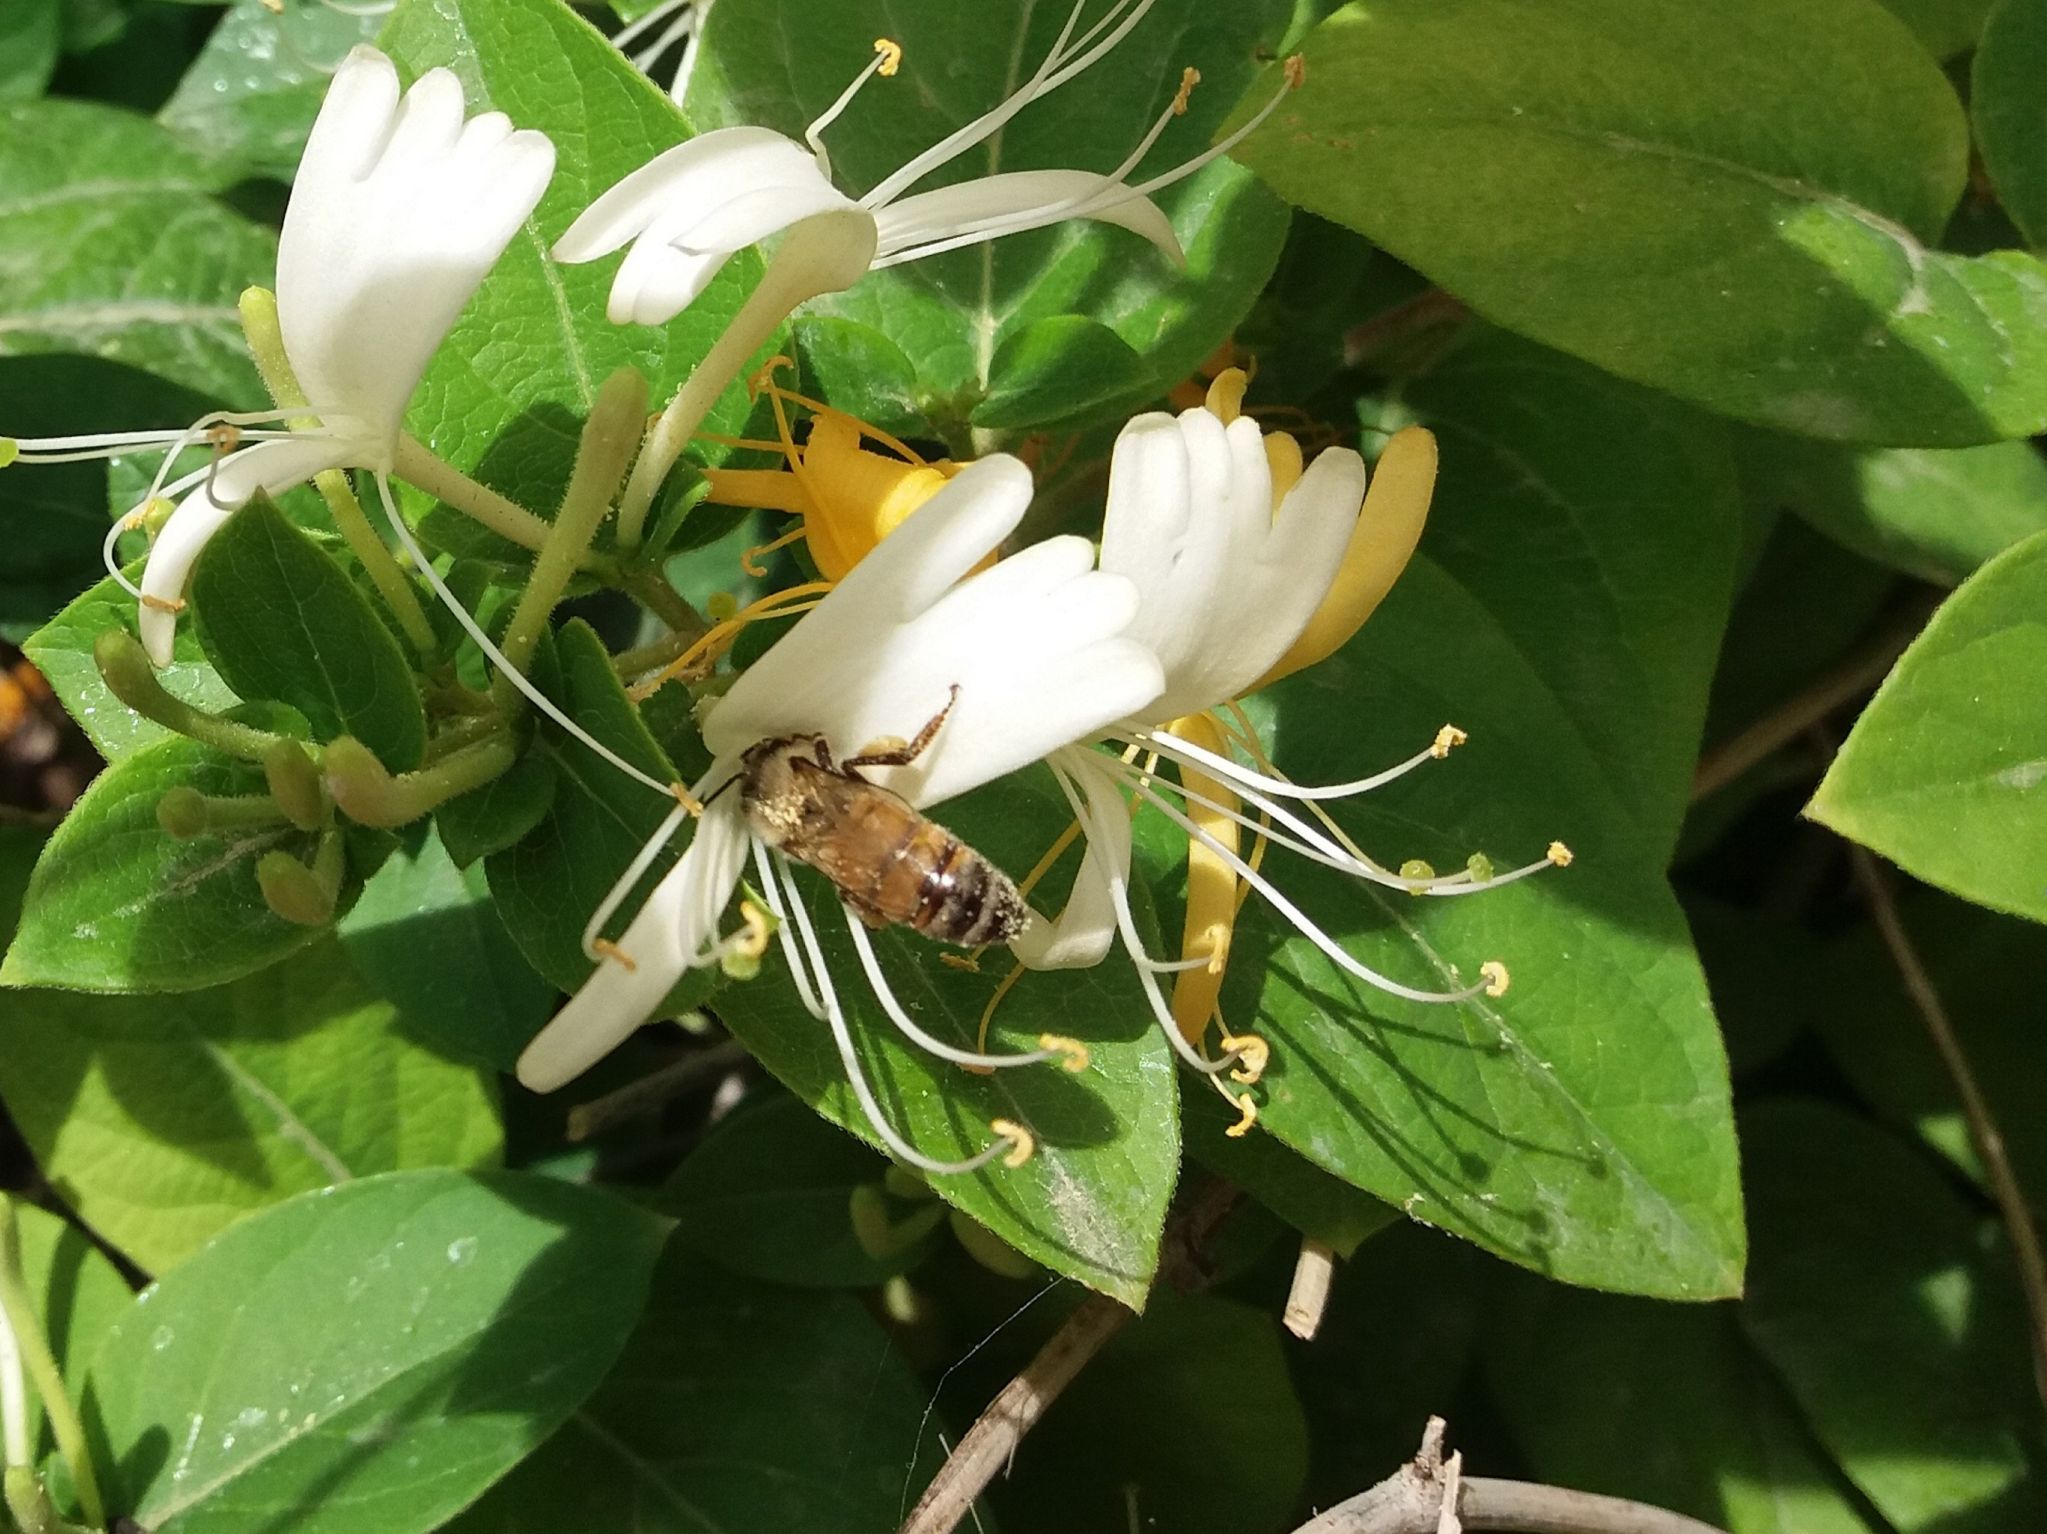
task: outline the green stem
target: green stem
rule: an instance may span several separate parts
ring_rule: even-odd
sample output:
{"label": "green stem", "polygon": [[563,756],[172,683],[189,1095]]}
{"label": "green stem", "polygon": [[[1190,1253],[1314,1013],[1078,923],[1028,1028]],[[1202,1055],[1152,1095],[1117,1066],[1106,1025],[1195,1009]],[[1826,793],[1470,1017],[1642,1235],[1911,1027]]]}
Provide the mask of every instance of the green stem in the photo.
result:
{"label": "green stem", "polygon": [[16,1345],[40,1399],[62,1457],[69,1471],[82,1509],[91,1525],[105,1527],[105,1513],[81,1422],[65,1390],[61,1374],[30,1299],[22,1264],[19,1230],[13,1202],[0,1193],[0,1308],[12,1329]]}
{"label": "green stem", "polygon": [[[314,484],[325,500],[340,531],[410,641],[423,657],[437,651],[437,638],[412,585],[369,520],[342,470],[334,469],[316,474]],[[238,308],[251,355],[274,402],[282,409],[303,409],[308,403],[289,360],[282,338],[275,295],[267,289],[252,287],[241,293]],[[295,416],[289,423],[293,429],[309,429],[320,424],[314,415]]]}
{"label": "green stem", "polygon": [[101,675],[116,698],[142,717],[232,756],[259,763],[282,737],[207,713],[167,693],[139,640],[125,629],[111,629],[99,635],[94,644],[94,658]]}
{"label": "green stem", "polygon": [[[568,488],[499,646],[506,660],[523,675],[552,613],[602,523],[630,459],[647,411],[647,382],[638,371],[629,367],[617,370],[603,384],[586,423]],[[513,681],[502,675],[493,681],[493,696],[501,712],[514,713],[523,701]]]}
{"label": "green stem", "polygon": [[702,636],[708,629],[707,623],[691,604],[679,594],[660,572],[649,569],[637,569],[623,574],[623,590],[652,612],[678,636],[684,638],[686,644]]}
{"label": "green stem", "polygon": [[824,293],[843,290],[864,274],[874,255],[875,228],[871,216],[858,212],[820,215],[801,222],[784,237],[761,280],[721,336],[683,384],[646,437],[619,508],[618,545],[623,551],[638,548],[652,503],[674,465],[723,393],[801,304]]}
{"label": "green stem", "polygon": [[183,840],[233,830],[289,824],[287,815],[271,795],[209,796],[184,784],[167,789],[157,805],[157,818],[162,831],[175,839]]}
{"label": "green stem", "polygon": [[696,633],[678,631],[646,645],[613,656],[613,669],[619,677],[626,679],[639,677],[675,661],[700,637],[703,631],[701,625]]}
{"label": "green stem", "polygon": [[430,739],[426,748],[423,765],[430,766],[443,760],[457,751],[473,745],[504,727],[504,720],[495,712],[481,715],[465,715],[450,722]]}
{"label": "green stem", "polygon": [[545,520],[466,475],[406,433],[400,437],[393,470],[396,475],[466,515],[498,535],[529,550],[539,551],[546,542],[549,526]]}
{"label": "green stem", "polygon": [[455,751],[436,764],[394,777],[364,745],[347,736],[330,743],[325,754],[325,780],[329,794],[342,811],[362,825],[396,828],[421,818],[446,801],[489,783],[510,769],[518,757],[518,748],[508,735],[498,735]]}

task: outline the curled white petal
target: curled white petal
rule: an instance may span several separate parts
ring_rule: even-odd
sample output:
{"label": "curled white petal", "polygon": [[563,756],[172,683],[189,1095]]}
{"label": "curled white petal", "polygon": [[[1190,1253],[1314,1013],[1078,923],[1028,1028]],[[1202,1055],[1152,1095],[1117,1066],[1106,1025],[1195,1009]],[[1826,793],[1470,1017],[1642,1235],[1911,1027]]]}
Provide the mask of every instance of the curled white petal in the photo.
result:
{"label": "curled white petal", "polygon": [[225,457],[210,476],[181,501],[152,543],[140,586],[144,596],[138,620],[143,646],[156,666],[167,666],[173,657],[177,604],[182,598],[191,570],[206,544],[236,510],[259,492],[275,496],[326,469],[348,463],[360,445],[348,440],[308,435],[259,443]]}
{"label": "curled white petal", "polygon": [[1037,228],[1078,217],[1116,224],[1144,237],[1177,264],[1185,264],[1185,253],[1168,217],[1151,198],[1133,194],[1119,182],[1103,174],[1076,170],[1042,170],[1004,173],[902,198],[876,210],[880,236],[878,261],[882,264]]}
{"label": "curled white petal", "polygon": [[1036,760],[1059,746],[1091,734],[1156,694],[1162,677],[1150,650],[1121,636],[1136,609],[1136,594],[1127,581],[1096,572],[1086,540],[1060,537],[1036,545],[955,586],[962,576],[1015,527],[1031,499],[1030,475],[1018,461],[999,454],[962,472],[869,554],[830,595],[746,671],[706,720],[705,742],[722,755],[757,740],[798,733],[820,733],[842,757],[881,737],[910,737],[959,690],[944,729],[916,762],[875,776],[919,805],[932,805]]}
{"label": "curled white petal", "polygon": [[487,112],[465,122],[461,87],[449,70],[430,70],[401,96],[394,67],[381,53],[363,46],[350,53],[333,80],[301,162],[280,236],[277,308],[285,349],[313,411],[329,424],[347,423],[379,447],[357,466],[387,470],[405,409],[433,353],[523,221],[531,214],[553,171],[554,148],[543,133],[514,129],[501,114]]}
{"label": "curled white petal", "polygon": [[738,804],[729,794],[707,807],[687,850],[651,893],[615,946],[630,962],[607,957],[520,1056],[516,1072],[521,1083],[538,1093],[555,1090],[594,1065],[652,1016],[680,978],[716,943],[723,912],[738,886],[749,844]]}
{"label": "curled white petal", "polygon": [[1094,751],[1082,746],[1069,746],[1055,753],[1052,760],[1079,787],[1091,812],[1083,859],[1066,904],[1056,919],[1037,918],[1009,946],[1022,963],[1031,969],[1048,970],[1092,967],[1107,955],[1119,930],[1114,890],[1117,883],[1128,881],[1132,856],[1131,822],[1114,777],[1097,764]]}

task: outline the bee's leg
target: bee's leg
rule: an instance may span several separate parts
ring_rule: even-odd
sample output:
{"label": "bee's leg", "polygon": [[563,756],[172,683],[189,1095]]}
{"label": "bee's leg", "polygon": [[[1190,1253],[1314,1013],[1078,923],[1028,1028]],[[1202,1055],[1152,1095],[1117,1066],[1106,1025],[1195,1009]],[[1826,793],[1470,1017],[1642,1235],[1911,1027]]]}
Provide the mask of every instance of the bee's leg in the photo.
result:
{"label": "bee's leg", "polygon": [[847,760],[841,764],[841,769],[847,771],[864,766],[882,767],[903,766],[913,763],[929,746],[943,725],[957,701],[959,686],[952,684],[947,704],[923,726],[912,740],[881,750],[870,750]]}

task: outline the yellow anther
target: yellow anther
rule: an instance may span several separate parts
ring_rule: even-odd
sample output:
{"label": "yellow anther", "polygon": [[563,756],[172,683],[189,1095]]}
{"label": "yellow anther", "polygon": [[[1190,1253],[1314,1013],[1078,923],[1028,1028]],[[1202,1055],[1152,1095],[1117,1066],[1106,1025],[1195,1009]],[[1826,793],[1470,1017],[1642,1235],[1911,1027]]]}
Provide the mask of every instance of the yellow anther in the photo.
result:
{"label": "yellow anther", "polygon": [[1178,89],[1172,103],[1172,113],[1177,116],[1184,116],[1188,110],[1192,91],[1199,84],[1202,77],[1199,70],[1190,66],[1184,69]]}
{"label": "yellow anther", "polygon": [[181,613],[187,605],[182,598],[168,598],[145,593],[139,598],[141,605],[155,610],[173,614]]}
{"label": "yellow anther", "polygon": [[761,392],[772,387],[774,375],[782,368],[792,368],[796,365],[789,356],[779,354],[768,359],[748,377],[747,388],[750,399],[757,399]]}
{"label": "yellow anther", "polygon": [[1254,1127],[1258,1118],[1258,1108],[1253,1098],[1247,1093],[1238,1095],[1235,1099],[1235,1104],[1240,1114],[1239,1121],[1225,1129],[1226,1136],[1233,1138],[1242,1138]]}
{"label": "yellow anther", "polygon": [[749,899],[742,901],[740,909],[744,930],[733,942],[734,951],[751,958],[758,959],[765,953],[772,933],[772,925],[767,915],[759,906]]}
{"label": "yellow anther", "polygon": [[1297,53],[1288,57],[1283,64],[1283,77],[1289,89],[1298,89],[1305,83],[1306,69],[1304,56]]}
{"label": "yellow anther", "polygon": [[608,939],[598,938],[591,943],[592,949],[601,957],[615,961],[629,973],[637,973],[637,965],[627,952]]}
{"label": "yellow anther", "polygon": [[1004,1166],[1013,1169],[1022,1167],[1035,1152],[1035,1140],[1030,1131],[1006,1118],[997,1118],[990,1123],[990,1130],[999,1138],[1012,1142],[1012,1149],[1001,1158]]}
{"label": "yellow anther", "polygon": [[230,452],[240,445],[242,434],[241,428],[233,423],[221,422],[209,427],[205,434],[207,443],[218,453]]}
{"label": "yellow anther", "polygon": [[1437,733],[1430,748],[1430,755],[1437,760],[1445,759],[1452,749],[1465,743],[1468,739],[1467,733],[1453,724],[1446,723]]}
{"label": "yellow anther", "polygon": [[683,809],[692,817],[700,817],[704,811],[704,804],[692,795],[680,781],[669,784],[669,791]]}
{"label": "yellow anther", "polygon": [[1225,1032],[1220,1039],[1224,1050],[1236,1057],[1237,1067],[1229,1073],[1232,1079],[1246,1085],[1256,1084],[1262,1077],[1270,1062],[1270,1046],[1262,1037],[1254,1034],[1234,1035]]}
{"label": "yellow anther", "polygon": [[727,621],[736,615],[740,608],[740,604],[736,596],[729,592],[720,591],[711,595],[706,604],[705,613],[714,623]]}
{"label": "yellow anther", "polygon": [[[1437,874],[1431,863],[1420,859],[1410,859],[1403,862],[1397,871],[1401,878],[1417,884],[1432,880]],[[1409,893],[1414,894],[1422,893],[1419,889],[1410,888]]]}
{"label": "yellow anther", "polygon": [[0,437],[0,468],[4,468],[14,463],[19,455],[19,442],[14,438]]}
{"label": "yellow anther", "polygon": [[1041,1049],[1056,1052],[1061,1055],[1060,1066],[1069,1073],[1078,1074],[1086,1070],[1091,1062],[1091,1054],[1087,1046],[1080,1041],[1066,1036],[1047,1033],[1039,1035],[1038,1044]]}
{"label": "yellow anther", "polygon": [[888,38],[875,39],[874,51],[881,56],[882,61],[877,69],[877,73],[884,78],[892,78],[898,73],[905,52],[900,44]]}
{"label": "yellow anther", "polygon": [[1503,962],[1491,959],[1480,966],[1480,974],[1486,978],[1485,995],[1497,998],[1506,995],[1510,985],[1509,971]]}
{"label": "yellow anther", "polygon": [[1211,382],[1206,395],[1206,408],[1226,424],[1233,422],[1241,415],[1241,403],[1249,382],[1247,373],[1242,368],[1228,368],[1221,373]]}
{"label": "yellow anther", "polygon": [[942,951],[938,954],[939,962],[951,968],[968,973],[980,973],[980,968],[977,958],[971,955],[956,954]]}
{"label": "yellow anther", "polygon": [[1556,867],[1569,867],[1574,860],[1574,855],[1569,847],[1561,841],[1554,841],[1547,847],[1546,856],[1548,861]]}

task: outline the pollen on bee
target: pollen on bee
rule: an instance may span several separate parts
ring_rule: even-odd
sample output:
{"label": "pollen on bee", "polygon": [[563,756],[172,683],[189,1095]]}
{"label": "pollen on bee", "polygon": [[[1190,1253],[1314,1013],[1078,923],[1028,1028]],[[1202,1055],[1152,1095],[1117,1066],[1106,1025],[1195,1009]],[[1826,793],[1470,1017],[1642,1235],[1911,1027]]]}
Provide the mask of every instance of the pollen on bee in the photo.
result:
{"label": "pollen on bee", "polygon": [[1035,1150],[1035,1139],[1029,1130],[1007,1118],[998,1118],[990,1122],[990,1130],[999,1138],[1009,1140],[1013,1147],[1002,1158],[1003,1165],[1011,1169],[1020,1168],[1031,1158]]}
{"label": "pollen on bee", "polygon": [[636,973],[638,966],[626,951],[611,941],[602,937],[592,940],[590,947],[601,957],[613,960],[619,964],[629,973]]}
{"label": "pollen on bee", "polygon": [[900,44],[888,38],[877,38],[874,43],[874,51],[881,56],[882,61],[877,68],[877,73],[884,78],[893,78],[900,68],[904,55],[904,50]]}
{"label": "pollen on bee", "polygon": [[1445,759],[1452,749],[1465,743],[1468,739],[1467,733],[1453,724],[1446,723],[1438,732],[1430,748],[1429,755],[1438,760]]}
{"label": "pollen on bee", "polygon": [[1510,977],[1506,964],[1497,960],[1489,960],[1480,966],[1480,974],[1486,978],[1485,994],[1490,997],[1498,998],[1506,994],[1510,985]]}

